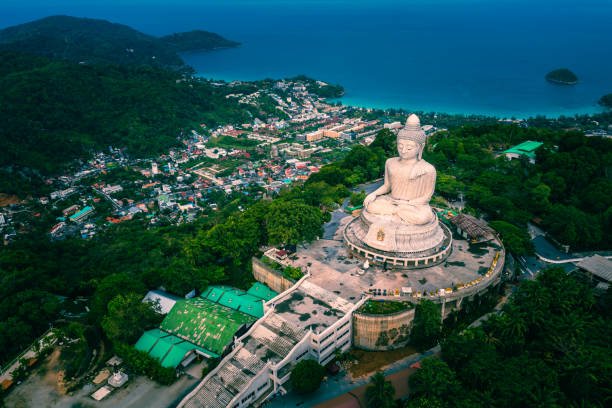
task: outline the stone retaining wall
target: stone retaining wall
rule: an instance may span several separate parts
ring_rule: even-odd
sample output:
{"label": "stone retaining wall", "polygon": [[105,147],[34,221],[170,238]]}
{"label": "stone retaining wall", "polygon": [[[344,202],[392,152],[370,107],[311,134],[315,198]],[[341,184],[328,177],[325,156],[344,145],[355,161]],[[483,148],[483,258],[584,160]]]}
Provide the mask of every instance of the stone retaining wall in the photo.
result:
{"label": "stone retaining wall", "polygon": [[257,258],[253,257],[252,260],[252,272],[255,279],[260,282],[265,284],[273,290],[279,293],[281,293],[285,291],[295,284],[295,282],[285,277],[279,272],[270,267]]}
{"label": "stone retaining wall", "polygon": [[353,313],[353,342],[354,346],[363,349],[377,351],[381,351],[393,349],[405,346],[409,340],[409,335],[414,317],[415,309],[413,309],[386,315],[377,315],[365,314],[357,312]]}

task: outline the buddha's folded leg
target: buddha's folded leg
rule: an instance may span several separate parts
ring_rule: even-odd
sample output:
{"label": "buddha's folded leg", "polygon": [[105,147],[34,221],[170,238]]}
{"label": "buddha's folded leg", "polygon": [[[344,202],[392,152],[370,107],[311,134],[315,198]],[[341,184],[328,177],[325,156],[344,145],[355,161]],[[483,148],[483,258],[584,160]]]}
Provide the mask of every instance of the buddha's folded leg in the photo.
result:
{"label": "buddha's folded leg", "polygon": [[397,215],[405,222],[411,224],[418,225],[422,225],[431,222],[434,218],[430,205],[414,205],[404,204],[399,207],[397,211]]}
{"label": "buddha's folded leg", "polygon": [[367,206],[367,211],[373,214],[380,215],[393,215],[397,212],[398,207],[393,199],[387,196],[379,196],[372,202]]}

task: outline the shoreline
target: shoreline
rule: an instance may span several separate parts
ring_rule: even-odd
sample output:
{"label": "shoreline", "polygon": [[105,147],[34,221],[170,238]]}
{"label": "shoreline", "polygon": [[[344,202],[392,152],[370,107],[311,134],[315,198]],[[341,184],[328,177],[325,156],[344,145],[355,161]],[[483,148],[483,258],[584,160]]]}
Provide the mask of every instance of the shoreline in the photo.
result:
{"label": "shoreline", "polygon": [[[404,110],[410,112],[434,113],[438,114],[463,116],[467,117],[474,116],[486,118],[505,119],[519,119],[524,120],[537,117],[542,116],[548,119],[557,119],[561,117],[573,117],[577,115],[594,115],[603,113],[607,110],[595,102],[591,105],[587,105],[580,108],[560,111],[559,110],[539,111],[514,112],[490,110],[466,110],[459,108],[448,107],[436,108],[430,106],[418,107],[410,107],[401,103],[390,105],[392,104],[364,100],[354,99],[347,95],[345,90],[345,94],[338,98],[327,98],[328,103],[340,102],[344,105],[358,108],[387,110],[389,109]],[[205,73],[197,72],[193,75],[204,80],[230,82],[234,81],[249,82],[261,80],[264,78],[254,79],[232,79],[222,76],[208,76]],[[319,78],[312,77],[314,80]]]}

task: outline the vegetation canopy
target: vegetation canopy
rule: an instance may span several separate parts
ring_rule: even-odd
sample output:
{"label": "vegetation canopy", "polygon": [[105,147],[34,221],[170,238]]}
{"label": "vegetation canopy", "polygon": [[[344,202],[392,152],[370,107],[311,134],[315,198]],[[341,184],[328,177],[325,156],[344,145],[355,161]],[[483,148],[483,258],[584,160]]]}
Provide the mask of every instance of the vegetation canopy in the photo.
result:
{"label": "vegetation canopy", "polygon": [[297,363],[291,372],[290,381],[293,388],[296,392],[304,394],[312,392],[318,389],[325,374],[325,368],[314,360],[308,359],[307,360],[303,360]]}

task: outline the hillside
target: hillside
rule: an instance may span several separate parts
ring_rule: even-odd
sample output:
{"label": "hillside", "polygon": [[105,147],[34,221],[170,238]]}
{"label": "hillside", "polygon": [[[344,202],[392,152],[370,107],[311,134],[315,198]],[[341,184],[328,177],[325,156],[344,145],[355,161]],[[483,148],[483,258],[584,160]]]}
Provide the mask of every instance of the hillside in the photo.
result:
{"label": "hillside", "polygon": [[103,20],[65,16],[52,16],[0,30],[0,50],[20,52],[58,59],[62,59],[83,64],[97,64],[144,65],[171,68],[184,68],[185,64],[177,52],[196,49],[212,49],[239,45],[216,34],[203,31],[176,34],[160,38],[142,33],[125,25],[113,23]]}
{"label": "hillside", "polygon": [[227,88],[211,86],[208,82],[186,78],[177,72],[150,67],[108,66],[82,65],[7,52],[0,52],[0,145],[0,167],[10,166],[27,167],[46,173],[58,171],[71,161],[88,157],[90,152],[105,149],[109,146],[124,148],[131,157],[158,155],[177,143],[180,132],[203,123],[212,126],[220,123],[244,121],[249,117],[246,109],[233,99],[226,99],[224,94],[232,91]]}

